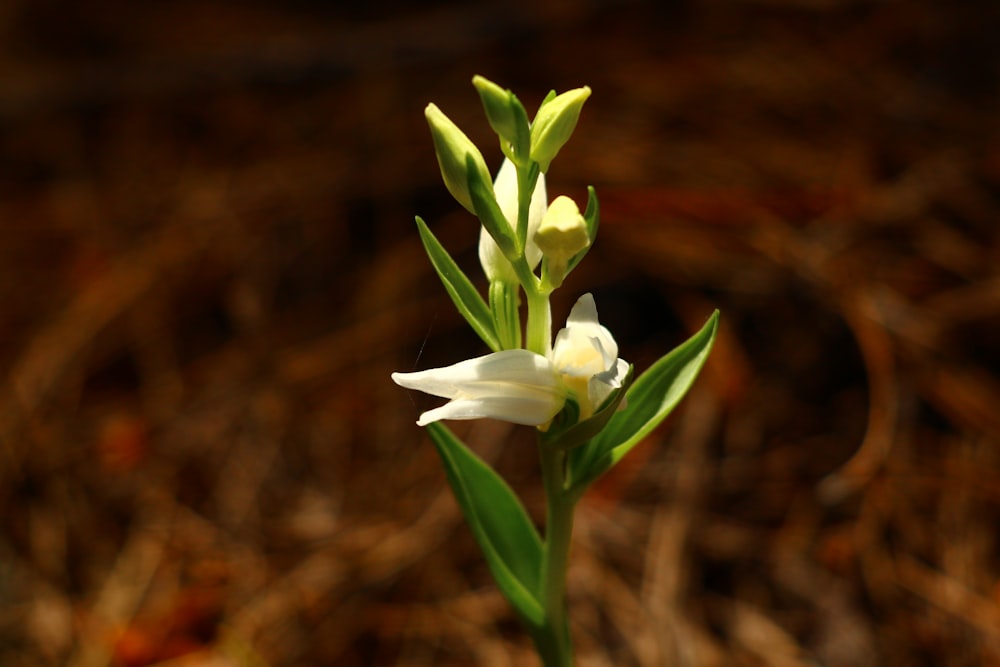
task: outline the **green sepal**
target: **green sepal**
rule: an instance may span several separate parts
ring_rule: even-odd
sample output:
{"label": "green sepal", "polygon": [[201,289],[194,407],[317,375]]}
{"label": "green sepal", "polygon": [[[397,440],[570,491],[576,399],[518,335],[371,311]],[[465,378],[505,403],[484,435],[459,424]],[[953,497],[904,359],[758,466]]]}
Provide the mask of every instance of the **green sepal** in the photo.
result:
{"label": "green sepal", "polygon": [[712,347],[718,328],[719,312],[715,311],[701,330],[659,360],[637,379],[625,394],[626,406],[611,417],[605,428],[585,445],[570,451],[569,464],[571,484],[570,493],[581,494],[593,482],[618,462],[671,412],[693,384],[705,362]]}
{"label": "green sepal", "polygon": [[585,211],[583,215],[587,228],[590,244],[585,248],[570,259],[568,265],[567,274],[575,268],[575,267],[583,258],[594,244],[599,226],[600,208],[595,190],[592,186],[588,186],[588,202]]}
{"label": "green sepal", "polygon": [[543,552],[542,540],[518,498],[502,478],[474,453],[443,424],[435,422],[428,425],[427,429],[441,458],[454,495],[482,551],[499,589],[529,627],[536,629],[542,626],[545,620],[545,614],[539,598]]}
{"label": "green sepal", "polygon": [[454,261],[421,218],[417,215],[416,220],[419,233],[426,252],[445,288],[456,307],[473,329],[493,352],[500,351],[502,348],[489,307],[471,282]]}
{"label": "green sepal", "polygon": [[617,411],[633,380],[633,368],[631,364],[622,386],[612,392],[589,418],[578,422],[579,408],[571,399],[567,399],[565,409],[556,417],[548,430],[541,437],[543,446],[556,448],[565,451],[579,447],[602,431]]}

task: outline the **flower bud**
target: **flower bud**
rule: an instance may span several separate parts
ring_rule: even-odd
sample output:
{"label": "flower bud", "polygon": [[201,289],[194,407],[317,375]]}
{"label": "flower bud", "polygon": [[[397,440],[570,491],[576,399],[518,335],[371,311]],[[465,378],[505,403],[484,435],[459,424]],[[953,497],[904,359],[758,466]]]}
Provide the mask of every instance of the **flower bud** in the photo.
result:
{"label": "flower bud", "polygon": [[530,132],[527,117],[523,107],[517,98],[509,91],[481,76],[477,75],[472,80],[479,94],[490,125],[500,139],[501,149],[506,157],[520,163],[529,151],[530,141]]}
{"label": "flower bud", "polygon": [[560,286],[567,272],[570,259],[590,245],[588,226],[577,205],[570,197],[558,196],[549,206],[534,237],[534,241],[547,261],[548,276],[553,286]]}
{"label": "flower bud", "polygon": [[531,145],[530,154],[531,159],[539,163],[542,173],[547,172],[552,161],[571,135],[577,123],[582,106],[591,93],[591,89],[585,86],[558,95],[541,106],[531,127],[530,138]]}
{"label": "flower bud", "polygon": [[459,203],[471,213],[476,214],[469,190],[469,164],[473,165],[484,183],[490,183],[490,176],[484,160],[480,152],[467,136],[432,103],[425,108],[425,114],[432,136],[438,161],[444,182],[448,190]]}

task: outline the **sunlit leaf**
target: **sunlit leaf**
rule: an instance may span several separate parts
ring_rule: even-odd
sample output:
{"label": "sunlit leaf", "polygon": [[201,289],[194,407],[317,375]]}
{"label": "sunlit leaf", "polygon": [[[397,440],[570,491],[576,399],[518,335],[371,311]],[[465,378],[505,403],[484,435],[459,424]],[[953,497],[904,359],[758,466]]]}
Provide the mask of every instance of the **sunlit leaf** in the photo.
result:
{"label": "sunlit leaf", "polygon": [[442,460],[455,497],[485,557],[490,570],[502,593],[529,625],[537,628],[544,623],[544,612],[538,598],[543,552],[541,539],[519,500],[503,479],[474,453],[443,424],[433,423],[427,426],[427,430],[435,444]]}
{"label": "sunlit leaf", "polygon": [[571,271],[583,258],[594,244],[599,226],[600,208],[594,187],[588,186],[588,202],[583,216],[586,223],[590,244],[571,259],[568,266]]}
{"label": "sunlit leaf", "polygon": [[669,414],[693,384],[706,360],[713,344],[718,328],[719,314],[717,310],[700,331],[659,360],[637,379],[625,394],[626,406],[611,417],[605,428],[585,445],[570,452],[571,493],[581,493],[594,481],[619,461]]}
{"label": "sunlit leaf", "polygon": [[493,352],[502,349],[493,321],[492,315],[489,308],[475,287],[454,261],[421,218],[417,216],[416,221],[421,238],[428,256],[449,295],[458,310],[474,330]]}

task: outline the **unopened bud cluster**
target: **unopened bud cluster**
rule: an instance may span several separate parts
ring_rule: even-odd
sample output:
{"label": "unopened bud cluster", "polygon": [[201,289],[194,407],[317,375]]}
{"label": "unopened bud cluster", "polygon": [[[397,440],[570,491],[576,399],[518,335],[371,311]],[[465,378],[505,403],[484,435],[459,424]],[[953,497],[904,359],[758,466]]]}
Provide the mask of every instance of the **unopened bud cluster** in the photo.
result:
{"label": "unopened bud cluster", "polygon": [[501,149],[506,159],[493,182],[481,152],[463,132],[433,103],[425,110],[442,176],[449,191],[464,208],[480,218],[484,235],[480,245],[480,257],[484,271],[491,282],[525,283],[534,273],[541,259],[545,259],[540,279],[552,288],[558,287],[584,251],[591,245],[596,228],[596,210],[587,218],[570,198],[560,195],[549,205],[546,200],[545,177],[554,159],[568,140],[578,121],[583,104],[592,92],[585,86],[556,95],[554,91],[547,96],[530,122],[523,106],[514,94],[481,76],[475,76],[473,83],[479,94],[488,122],[498,137]]}

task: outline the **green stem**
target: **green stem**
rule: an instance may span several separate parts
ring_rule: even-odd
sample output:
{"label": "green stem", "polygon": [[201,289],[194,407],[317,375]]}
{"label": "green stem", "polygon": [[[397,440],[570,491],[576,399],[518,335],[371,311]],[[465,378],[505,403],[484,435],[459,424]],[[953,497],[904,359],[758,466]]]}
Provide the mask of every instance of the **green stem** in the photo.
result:
{"label": "green stem", "polygon": [[544,548],[542,570],[542,599],[546,622],[536,637],[536,644],[545,667],[572,667],[573,662],[566,603],[566,578],[574,512],[574,501],[564,491],[566,458],[565,452],[541,446],[542,472],[547,501],[546,544]]}
{"label": "green stem", "polygon": [[549,292],[541,289],[534,284],[532,289],[526,286],[525,291],[528,310],[527,317],[526,348],[538,354],[548,357],[551,350],[551,313],[549,299]]}
{"label": "green stem", "polygon": [[[566,606],[566,577],[575,502],[565,491],[566,453],[545,445],[540,441],[542,472],[547,501],[546,539],[544,547],[541,574],[541,595],[544,613],[543,625],[534,628],[533,638],[544,667],[572,667],[573,661]],[[522,255],[512,264],[524,291],[527,303],[526,348],[548,358],[551,350],[551,312],[549,298],[552,288],[548,281],[540,281],[528,265],[525,255],[528,242],[527,236],[530,202],[539,174],[537,164],[517,165],[518,209],[516,232]]]}

